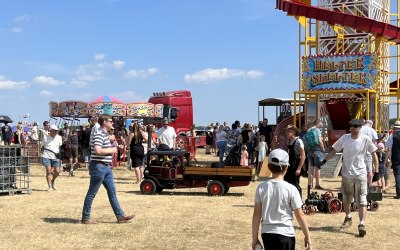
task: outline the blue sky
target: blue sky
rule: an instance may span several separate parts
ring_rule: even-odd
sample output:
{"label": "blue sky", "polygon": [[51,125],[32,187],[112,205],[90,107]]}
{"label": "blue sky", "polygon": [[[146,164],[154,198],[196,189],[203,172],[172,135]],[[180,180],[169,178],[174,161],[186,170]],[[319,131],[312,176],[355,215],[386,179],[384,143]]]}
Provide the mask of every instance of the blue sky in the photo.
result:
{"label": "blue sky", "polygon": [[[1,38],[0,61],[0,113],[10,115],[15,120],[23,120],[22,116],[29,112],[31,121],[41,121],[49,119],[48,102],[74,100],[89,101],[101,96],[110,95],[127,102],[146,101],[153,92],[182,89],[191,90],[194,101],[194,120],[196,124],[239,120],[243,122],[257,123],[257,101],[269,97],[292,97],[298,85],[298,43],[297,24],[294,18],[286,16],[283,12],[275,10],[275,1],[271,0],[75,0],[62,1],[46,0],[14,0],[0,2],[0,34]],[[276,114],[271,111],[270,119]]]}

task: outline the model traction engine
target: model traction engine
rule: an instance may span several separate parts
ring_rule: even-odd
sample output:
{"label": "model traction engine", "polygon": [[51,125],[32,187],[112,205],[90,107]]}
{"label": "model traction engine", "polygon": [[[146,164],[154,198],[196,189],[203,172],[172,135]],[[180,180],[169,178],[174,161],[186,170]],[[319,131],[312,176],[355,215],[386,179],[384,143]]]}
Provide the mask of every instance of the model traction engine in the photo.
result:
{"label": "model traction engine", "polygon": [[[342,200],[343,195],[340,193],[338,193],[338,197],[335,197],[332,192],[327,192],[321,195],[316,192],[312,192],[308,191],[309,194],[302,207],[303,212],[308,215],[311,215],[318,211],[321,212],[333,214],[336,214],[343,211],[343,207]],[[367,209],[371,211],[377,211],[379,207],[378,201],[382,201],[382,194],[379,186],[369,186],[368,189],[367,200],[368,204],[367,205]],[[351,211],[357,211],[358,207],[353,201],[351,207]]]}

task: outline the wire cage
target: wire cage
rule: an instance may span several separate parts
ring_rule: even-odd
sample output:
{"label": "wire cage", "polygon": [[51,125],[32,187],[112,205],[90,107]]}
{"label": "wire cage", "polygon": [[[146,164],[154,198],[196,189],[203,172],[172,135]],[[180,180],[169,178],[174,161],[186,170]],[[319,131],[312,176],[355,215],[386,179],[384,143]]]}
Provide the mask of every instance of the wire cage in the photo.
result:
{"label": "wire cage", "polygon": [[0,146],[0,194],[6,194],[13,195],[17,193],[26,193],[30,194],[32,191],[30,187],[30,167],[29,169],[30,157],[28,156],[24,156],[24,148],[20,146]]}

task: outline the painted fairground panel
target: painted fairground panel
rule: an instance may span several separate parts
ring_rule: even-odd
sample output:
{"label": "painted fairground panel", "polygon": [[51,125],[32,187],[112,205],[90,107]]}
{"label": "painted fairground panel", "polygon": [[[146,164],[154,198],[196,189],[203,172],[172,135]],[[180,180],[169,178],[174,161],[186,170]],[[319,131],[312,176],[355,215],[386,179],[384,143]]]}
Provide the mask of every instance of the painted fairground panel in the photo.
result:
{"label": "painted fairground panel", "polygon": [[164,105],[162,104],[155,104],[155,115],[154,113],[155,117],[163,118],[163,111]]}
{"label": "painted fairground panel", "polygon": [[162,118],[163,116],[163,104],[142,103],[130,103],[128,104],[127,105],[127,116],[130,117],[151,117]]}
{"label": "painted fairground panel", "polygon": [[81,118],[88,117],[88,105],[86,102],[78,101],[62,101],[64,102],[59,102],[58,112],[58,116],[63,117],[74,117]]}
{"label": "painted fairground panel", "polygon": [[330,55],[322,55],[303,57],[302,64],[303,73],[302,78],[303,90],[341,90],[364,89],[375,89],[376,85],[379,81],[379,56],[375,53],[370,54]]}
{"label": "painted fairground panel", "polygon": [[154,115],[154,104],[150,103],[129,103],[127,106],[127,116],[130,117],[153,117]]}
{"label": "painted fairground panel", "polygon": [[49,102],[49,116],[52,117],[57,117],[58,115],[58,106],[59,106],[58,102]]}
{"label": "painted fairground panel", "polygon": [[89,115],[92,116],[98,116],[103,114],[107,114],[113,116],[126,116],[126,106],[125,104],[117,103],[90,103],[89,106]]}

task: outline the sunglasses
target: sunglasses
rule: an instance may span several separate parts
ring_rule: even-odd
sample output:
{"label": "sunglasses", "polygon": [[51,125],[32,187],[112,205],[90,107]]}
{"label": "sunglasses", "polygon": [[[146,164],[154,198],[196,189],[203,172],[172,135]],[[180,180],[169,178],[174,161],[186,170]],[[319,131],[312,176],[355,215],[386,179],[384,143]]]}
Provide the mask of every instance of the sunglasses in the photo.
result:
{"label": "sunglasses", "polygon": [[357,128],[361,127],[361,125],[350,125],[351,128]]}

